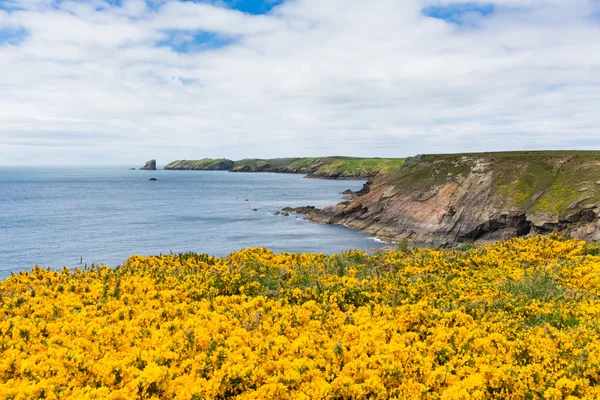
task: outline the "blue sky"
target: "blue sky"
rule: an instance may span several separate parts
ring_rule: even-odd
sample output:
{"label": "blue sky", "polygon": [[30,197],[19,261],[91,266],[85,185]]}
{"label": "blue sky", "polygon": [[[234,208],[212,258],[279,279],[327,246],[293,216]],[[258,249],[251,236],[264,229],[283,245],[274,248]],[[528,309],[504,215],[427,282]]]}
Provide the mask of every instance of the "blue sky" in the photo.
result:
{"label": "blue sky", "polygon": [[406,156],[420,153],[598,147],[600,96],[600,3],[596,0],[508,0],[457,2],[446,0],[296,0],[290,1],[230,0],[197,1],[167,0],[0,0],[0,165],[28,164],[33,160],[41,164],[137,164],[154,157],[164,164],[174,159],[309,156],[335,154],[362,156]]}
{"label": "blue sky", "polygon": [[27,33],[25,29],[0,29],[0,44],[9,44],[13,45],[17,44],[25,38]]}
{"label": "blue sky", "polygon": [[465,16],[470,15],[483,16],[481,17],[489,16],[494,13],[496,6],[492,3],[487,4],[475,3],[456,3],[444,5],[424,7],[423,14],[433,18],[441,19],[454,24],[461,25],[465,23]]}
{"label": "blue sky", "polygon": [[[226,46],[234,42],[237,36],[201,30],[164,30],[165,37],[155,42],[157,46],[167,46],[179,53],[183,53],[213,49]],[[464,19],[475,15],[485,17],[494,13],[496,6],[492,3],[480,3],[459,2],[443,5],[427,6],[422,8],[423,15],[458,25],[472,25],[472,18]],[[264,15],[269,13],[273,8],[283,4],[285,0],[226,0],[208,1],[184,0],[184,2],[211,4],[253,15]],[[0,29],[0,43],[17,44],[27,36],[27,29]],[[0,8],[11,12],[25,9],[17,0],[8,0],[0,3]],[[160,13],[160,7],[164,4],[164,0],[145,0],[148,10]],[[123,7],[122,0],[105,0],[103,5],[98,5],[97,10],[104,10],[112,6]],[[51,0],[47,3],[49,8],[59,11],[65,0]]]}
{"label": "blue sky", "polygon": [[274,7],[284,2],[281,0],[227,0],[223,2],[231,8],[244,12],[256,15],[265,14],[271,10]]}
{"label": "blue sky", "polygon": [[235,36],[221,35],[211,32],[201,30],[195,31],[187,31],[170,30],[162,32],[167,36],[165,38],[156,42],[156,46],[166,46],[179,53],[183,53],[203,51],[224,47],[230,44],[235,40]]}

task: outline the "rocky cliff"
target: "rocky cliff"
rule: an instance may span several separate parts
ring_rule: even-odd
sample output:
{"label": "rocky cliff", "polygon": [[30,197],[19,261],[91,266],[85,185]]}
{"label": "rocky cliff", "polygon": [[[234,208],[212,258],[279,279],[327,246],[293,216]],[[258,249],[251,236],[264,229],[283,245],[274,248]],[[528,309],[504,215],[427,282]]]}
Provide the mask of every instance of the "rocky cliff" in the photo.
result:
{"label": "rocky cliff", "polygon": [[147,161],[145,164],[140,170],[156,170],[156,160],[152,159],[154,160]]}
{"label": "rocky cliff", "polygon": [[416,244],[441,246],[469,242],[484,242],[536,233],[560,232],[586,240],[600,240],[600,228],[598,216],[600,205],[600,152],[523,152],[417,156],[408,159],[402,168],[370,180],[351,200],[309,214],[308,219],[325,223],[347,225],[389,240],[397,241],[405,239]]}

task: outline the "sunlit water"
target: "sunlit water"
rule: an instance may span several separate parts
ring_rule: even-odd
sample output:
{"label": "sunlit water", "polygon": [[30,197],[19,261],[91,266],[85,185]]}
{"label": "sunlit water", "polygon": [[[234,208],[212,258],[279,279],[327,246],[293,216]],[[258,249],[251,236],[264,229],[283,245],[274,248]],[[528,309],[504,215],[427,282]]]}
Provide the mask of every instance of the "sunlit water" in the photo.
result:
{"label": "sunlit water", "polygon": [[[36,265],[57,267],[99,263],[115,266],[124,262],[131,254],[153,254],[191,251],[221,256],[245,247],[268,247],[275,251],[335,253],[356,248],[367,250],[382,246],[367,235],[344,227],[311,223],[295,217],[273,216],[282,207],[312,205],[321,207],[339,202],[345,189],[359,190],[363,181],[338,181],[305,179],[300,175],[239,173],[198,171],[131,171],[124,167],[105,168],[0,168],[0,278]],[[156,183],[148,180],[153,177],[157,178]]]}

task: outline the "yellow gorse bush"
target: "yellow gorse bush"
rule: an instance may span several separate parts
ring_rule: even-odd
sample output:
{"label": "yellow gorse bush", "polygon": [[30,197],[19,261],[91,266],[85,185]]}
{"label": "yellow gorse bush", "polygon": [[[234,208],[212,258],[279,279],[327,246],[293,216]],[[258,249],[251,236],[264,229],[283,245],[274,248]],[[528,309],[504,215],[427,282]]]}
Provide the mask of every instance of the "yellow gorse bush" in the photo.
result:
{"label": "yellow gorse bush", "polygon": [[467,251],[410,250],[371,255],[357,251],[331,256],[320,254],[275,254],[265,249],[247,249],[223,258],[192,254],[151,257],[132,256],[123,266],[54,271],[37,268],[14,275],[0,282],[0,395],[4,398],[42,398],[311,399],[392,398],[415,399],[553,399],[600,398],[600,260],[598,247],[560,237],[537,237],[511,240]]}

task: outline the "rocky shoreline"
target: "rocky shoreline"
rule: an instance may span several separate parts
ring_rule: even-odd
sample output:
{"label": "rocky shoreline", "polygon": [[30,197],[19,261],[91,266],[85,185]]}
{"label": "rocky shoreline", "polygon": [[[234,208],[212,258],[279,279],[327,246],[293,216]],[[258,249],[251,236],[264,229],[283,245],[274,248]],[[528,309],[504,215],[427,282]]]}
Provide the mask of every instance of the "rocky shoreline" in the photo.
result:
{"label": "rocky shoreline", "polygon": [[344,225],[373,235],[384,241],[395,242],[406,241],[419,246],[450,247],[472,242],[484,244],[499,240],[535,234],[557,233],[589,241],[600,241],[600,152],[525,152],[438,156],[418,156],[408,160],[398,171],[369,180],[359,192],[349,194],[345,200],[336,205],[321,209],[302,207],[292,210],[306,214],[306,220],[323,223]]}

